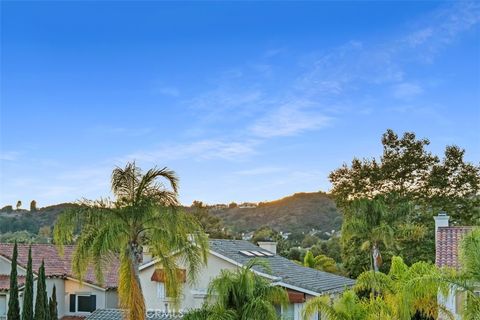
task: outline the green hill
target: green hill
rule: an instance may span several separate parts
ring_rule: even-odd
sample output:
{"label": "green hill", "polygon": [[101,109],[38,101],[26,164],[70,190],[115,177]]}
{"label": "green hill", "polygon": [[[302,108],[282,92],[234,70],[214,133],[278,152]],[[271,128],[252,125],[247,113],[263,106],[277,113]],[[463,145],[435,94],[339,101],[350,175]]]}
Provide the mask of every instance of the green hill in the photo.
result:
{"label": "green hill", "polygon": [[53,226],[57,216],[68,208],[79,206],[71,203],[63,203],[38,209],[34,211],[22,210],[7,211],[7,210],[0,211],[0,233],[23,231],[27,231],[33,234],[38,234],[39,229],[44,226]]}
{"label": "green hill", "polygon": [[[279,231],[290,232],[307,232],[314,229],[326,232],[333,230],[339,230],[341,225],[341,218],[330,195],[322,192],[315,192],[311,193],[298,193],[278,200],[256,204],[226,205],[208,206],[208,213],[223,220],[224,224],[236,232],[252,231],[264,226],[269,226]],[[41,227],[47,226],[52,227],[58,215],[68,208],[79,205],[68,203],[64,203],[37,209],[33,211],[22,210],[0,211],[0,234],[24,231],[34,235],[38,234]]]}
{"label": "green hill", "polygon": [[341,225],[341,217],[336,208],[335,203],[331,196],[322,192],[314,192],[310,193],[298,193],[275,201],[259,203],[256,207],[252,207],[239,205],[235,207],[231,205],[225,208],[220,205],[209,207],[209,213],[220,218],[230,227],[235,231],[250,231],[255,230],[262,226],[269,226],[279,231],[294,232],[306,232],[315,229],[323,231],[339,230]]}

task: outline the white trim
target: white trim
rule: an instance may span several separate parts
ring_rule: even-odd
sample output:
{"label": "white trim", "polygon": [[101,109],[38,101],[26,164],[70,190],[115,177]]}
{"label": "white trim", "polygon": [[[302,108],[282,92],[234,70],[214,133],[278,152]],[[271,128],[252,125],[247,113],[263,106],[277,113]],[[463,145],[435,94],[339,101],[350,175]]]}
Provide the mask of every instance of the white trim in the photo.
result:
{"label": "white trim", "polygon": [[300,287],[285,283],[286,282],[278,281],[280,282],[276,282],[272,283],[272,285],[285,287],[286,288],[301,292],[314,296],[321,296],[322,294],[306,289]]}
{"label": "white trim", "polygon": [[149,262],[144,264],[140,266],[139,267],[139,271],[143,271],[141,270],[148,268],[153,265],[154,265],[161,260],[157,259],[154,259],[156,260],[149,261]]}
{"label": "white trim", "polygon": [[86,315],[88,315],[92,313],[93,312],[87,311],[82,311],[78,310],[79,304],[78,299],[80,296],[83,297],[91,297],[92,295],[96,297],[95,308],[94,312],[97,308],[97,304],[96,306],[97,300],[97,294],[93,294],[90,292],[78,292],[80,293],[75,293],[75,314]]}
{"label": "white trim", "polygon": [[106,292],[107,290],[107,289],[100,287],[90,283],[84,281],[82,282],[77,279],[70,277],[69,278],[68,276],[64,279],[69,280],[82,284],[80,285],[85,285],[96,289],[99,290]]}

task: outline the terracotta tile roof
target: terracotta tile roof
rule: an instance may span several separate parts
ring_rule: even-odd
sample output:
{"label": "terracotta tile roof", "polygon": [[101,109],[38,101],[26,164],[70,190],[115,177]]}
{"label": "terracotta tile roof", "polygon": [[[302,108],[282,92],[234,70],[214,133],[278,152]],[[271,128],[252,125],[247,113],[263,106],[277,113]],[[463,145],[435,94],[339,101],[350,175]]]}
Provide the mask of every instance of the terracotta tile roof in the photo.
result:
{"label": "terracotta tile roof", "polygon": [[[0,275],[0,292],[3,291],[8,291],[10,286],[10,276],[8,275]],[[17,276],[17,282],[19,287],[23,286],[25,282],[25,277],[23,276]]]}
{"label": "terracotta tile roof", "polygon": [[[37,272],[43,259],[45,263],[45,273],[47,277],[53,277],[66,278],[68,277],[77,278],[72,270],[72,265],[71,263],[75,247],[73,246],[65,246],[63,257],[59,252],[56,246],[51,244],[32,244],[32,263],[34,272]],[[92,268],[89,268],[83,280],[88,283],[98,285],[106,289],[112,289],[117,287],[118,281],[118,275],[119,261],[113,256],[109,264],[103,271],[105,280],[103,284],[99,284],[95,276]],[[28,260],[28,255],[29,245],[25,244],[18,244],[18,257],[17,261],[19,266],[26,268]],[[13,244],[9,243],[0,243],[0,255],[10,260],[13,250]]]}
{"label": "terracotta tile roof", "polygon": [[460,267],[459,260],[459,245],[464,236],[473,229],[473,227],[465,226],[461,226],[459,227],[439,227],[437,231],[436,250],[436,265],[440,267],[450,267],[458,269]]}

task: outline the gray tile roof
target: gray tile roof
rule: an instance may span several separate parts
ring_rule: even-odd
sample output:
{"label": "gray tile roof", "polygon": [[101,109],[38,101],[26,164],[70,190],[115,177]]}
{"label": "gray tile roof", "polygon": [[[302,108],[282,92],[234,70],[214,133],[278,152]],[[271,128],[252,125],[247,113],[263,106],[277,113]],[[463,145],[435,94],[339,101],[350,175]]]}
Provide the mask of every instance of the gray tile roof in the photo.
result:
{"label": "gray tile roof", "polygon": [[[88,320],[124,320],[125,311],[120,309],[98,309],[86,318]],[[179,320],[183,318],[182,314],[170,313],[156,312],[152,311],[148,311],[146,318],[148,320]]]}
{"label": "gray tile roof", "polygon": [[[281,277],[281,282],[320,294],[340,292],[346,288],[354,285],[355,281],[349,278],[301,266],[279,255],[264,258],[269,262],[271,270],[271,276]],[[239,263],[244,265],[254,258],[243,255],[240,250],[251,251],[264,251],[257,246],[247,241],[241,240],[235,240],[213,239],[209,241],[211,250]],[[266,272],[260,267],[256,267],[257,271]]]}

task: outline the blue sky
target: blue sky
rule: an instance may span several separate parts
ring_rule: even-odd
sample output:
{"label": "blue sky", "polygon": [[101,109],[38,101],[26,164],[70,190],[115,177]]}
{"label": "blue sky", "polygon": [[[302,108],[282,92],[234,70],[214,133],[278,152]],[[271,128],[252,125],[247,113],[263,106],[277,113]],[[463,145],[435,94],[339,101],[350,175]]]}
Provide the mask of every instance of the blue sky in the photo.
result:
{"label": "blue sky", "polygon": [[196,199],[211,203],[273,200],[295,192],[329,190],[328,173],[354,157],[373,157],[381,153],[380,136],[389,127],[398,132],[412,131],[431,140],[431,151],[440,155],[446,145],[455,144],[466,148],[468,161],[480,162],[480,7],[478,2],[407,1],[403,2],[189,2],[33,2],[3,1],[1,5],[1,16],[0,205],[14,204],[20,199],[25,205],[35,198],[40,206],[109,195],[109,175],[113,168],[134,159],[142,167],[167,166],[177,171],[181,179],[181,201],[187,205]]}

